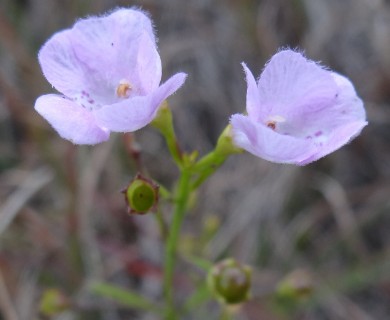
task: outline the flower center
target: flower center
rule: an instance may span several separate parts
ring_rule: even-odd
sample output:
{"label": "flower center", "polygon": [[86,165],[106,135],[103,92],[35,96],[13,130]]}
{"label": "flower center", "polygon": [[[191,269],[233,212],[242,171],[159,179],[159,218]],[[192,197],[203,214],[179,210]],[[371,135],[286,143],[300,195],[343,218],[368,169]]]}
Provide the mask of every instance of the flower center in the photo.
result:
{"label": "flower center", "polygon": [[278,123],[282,123],[286,121],[287,120],[283,117],[278,115],[276,115],[268,118],[268,119],[265,123],[266,126],[271,129],[275,131]]}
{"label": "flower center", "polygon": [[124,79],[120,81],[118,86],[116,89],[116,95],[120,98],[128,98],[132,89],[130,82]]}
{"label": "flower center", "polygon": [[267,121],[266,125],[268,126],[266,127],[273,129],[271,130],[275,130],[276,126],[276,122],[274,121]]}

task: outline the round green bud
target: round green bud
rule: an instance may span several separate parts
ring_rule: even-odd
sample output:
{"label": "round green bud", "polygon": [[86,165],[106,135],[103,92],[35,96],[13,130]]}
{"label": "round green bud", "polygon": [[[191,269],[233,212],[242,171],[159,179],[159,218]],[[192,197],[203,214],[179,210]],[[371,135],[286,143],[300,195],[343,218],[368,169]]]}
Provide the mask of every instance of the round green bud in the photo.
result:
{"label": "round green bud", "polygon": [[232,259],[227,259],[217,264],[210,269],[208,277],[208,284],[210,288],[221,302],[228,304],[236,304],[241,303],[249,299],[251,283],[251,269],[249,266],[243,265]]}
{"label": "round green bud", "polygon": [[277,297],[281,297],[293,299],[304,299],[309,297],[313,293],[315,285],[312,274],[308,271],[303,269],[297,269],[290,273],[283,279],[279,283],[276,290]]}
{"label": "round green bud", "polygon": [[65,296],[63,292],[55,288],[45,289],[41,298],[39,309],[41,314],[45,316],[50,317],[54,316],[70,308],[70,303],[69,299]]}
{"label": "round green bud", "polygon": [[144,214],[148,212],[152,211],[156,208],[158,201],[158,191],[159,187],[152,181],[143,177],[139,173],[135,178],[123,192],[125,196],[128,207],[128,212],[131,214]]}

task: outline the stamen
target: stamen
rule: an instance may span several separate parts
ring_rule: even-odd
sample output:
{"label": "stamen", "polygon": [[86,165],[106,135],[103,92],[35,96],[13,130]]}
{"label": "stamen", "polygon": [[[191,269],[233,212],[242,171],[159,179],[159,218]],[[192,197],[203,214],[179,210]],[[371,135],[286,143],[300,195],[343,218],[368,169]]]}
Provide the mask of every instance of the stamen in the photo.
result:
{"label": "stamen", "polygon": [[284,117],[276,115],[277,116],[272,116],[268,118],[270,119],[265,122],[266,126],[271,129],[274,130],[276,129],[276,124],[279,123],[285,122],[287,120]]}
{"label": "stamen", "polygon": [[266,125],[268,126],[266,127],[273,129],[271,130],[275,130],[276,126],[276,121],[267,121]]}
{"label": "stamen", "polygon": [[116,90],[116,95],[120,98],[128,98],[132,89],[132,87],[130,83],[126,80],[121,80],[119,83],[119,85]]}

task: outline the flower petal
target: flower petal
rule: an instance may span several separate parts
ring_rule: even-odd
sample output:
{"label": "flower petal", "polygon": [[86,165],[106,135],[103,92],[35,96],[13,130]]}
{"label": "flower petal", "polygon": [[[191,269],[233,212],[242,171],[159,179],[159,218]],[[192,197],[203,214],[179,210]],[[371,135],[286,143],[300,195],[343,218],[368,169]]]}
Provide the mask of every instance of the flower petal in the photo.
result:
{"label": "flower petal", "polygon": [[345,123],[345,121],[351,121],[366,120],[366,115],[365,110],[363,106],[363,102],[361,100],[357,95],[352,83],[345,77],[339,74],[332,72],[331,74],[336,83],[338,87],[338,95],[336,103],[338,107],[336,108],[339,114],[343,115],[340,123]]}
{"label": "flower petal", "polygon": [[137,130],[147,125],[153,120],[160,105],[167,97],[173,93],[184,83],[186,76],[184,73],[178,73],[172,77],[151,94],[146,96],[139,96],[127,99],[119,103],[102,107],[94,112],[97,120],[100,125],[107,128],[112,131],[121,132],[129,132]]}
{"label": "flower petal", "polygon": [[[158,106],[171,95],[175,93],[184,83],[187,77],[187,74],[181,72],[174,75],[164,82],[154,93],[152,98],[152,102]],[[154,117],[157,112],[157,107],[153,116]]]}
{"label": "flower petal", "polygon": [[85,71],[72,49],[72,46],[69,29],[64,31],[59,32],[54,35],[43,45],[38,54],[38,58],[44,75],[49,82],[59,91],[65,95],[70,97],[78,95],[84,86],[85,80]]}
{"label": "flower petal", "polygon": [[46,119],[59,134],[63,138],[71,141],[76,144],[96,144],[108,140],[109,136],[109,131],[97,125],[93,115],[91,112],[77,105],[72,101],[62,96],[53,94],[48,94],[38,98],[35,104],[35,108],[38,113]]}
{"label": "flower petal", "polygon": [[[73,28],[56,34],[46,42],[39,53],[39,60],[46,78],[56,89],[71,98],[79,97],[81,92],[86,91],[99,105],[114,104],[117,100],[116,89],[121,80],[125,79],[136,87],[139,81],[137,77],[139,68],[145,68],[145,63],[150,63],[147,70],[149,78],[155,77],[153,84],[160,82],[161,74],[161,62],[155,47],[155,40],[150,19],[140,11],[129,9],[120,9],[105,17],[91,17],[81,20],[75,24]],[[137,66],[139,62],[138,55],[147,53],[146,59],[141,60],[141,66]],[[146,94],[145,88],[138,88],[137,94]]]}
{"label": "flower petal", "polygon": [[240,147],[253,154],[266,160],[279,163],[284,163],[299,164],[313,155],[316,151],[315,145],[303,139],[299,139],[286,135],[282,135],[263,125],[256,123],[249,117],[240,114],[236,114],[231,117],[231,122],[233,129],[233,135],[235,143]]}
{"label": "flower petal", "polygon": [[322,144],[317,145],[317,152],[310,157],[299,163],[299,165],[305,165],[309,163],[317,160],[337,150],[343,146],[348,143],[358,135],[359,135],[361,131],[368,123],[365,121],[358,121],[356,122],[349,123],[339,127],[335,130],[331,132],[331,133],[328,137],[327,141]]}
{"label": "flower petal", "polygon": [[252,119],[259,120],[264,120],[263,118],[263,114],[267,111],[259,107],[261,104],[260,99],[259,92],[256,81],[252,73],[248,68],[245,63],[242,63],[246,76],[247,85],[246,104],[246,109],[249,115]]}
{"label": "flower petal", "polygon": [[314,62],[308,60],[299,53],[291,50],[283,50],[273,56],[266,66],[260,77],[258,84],[261,102],[261,107],[268,111],[268,114],[281,116],[289,120],[300,116],[305,113],[319,110],[327,106],[332,99],[334,99],[337,92],[337,86],[330,73]]}
{"label": "flower petal", "polygon": [[155,44],[149,36],[149,35],[145,33],[140,37],[139,50],[137,56],[136,72],[138,76],[136,80],[138,83],[141,92],[138,92],[142,95],[149,93],[154,90],[157,89],[161,81],[161,72],[162,74],[161,60],[159,55]]}
{"label": "flower petal", "polygon": [[[303,113],[300,118],[295,118],[294,127],[292,134],[296,136],[307,137],[322,140],[322,136],[331,135],[334,130],[338,130],[338,128],[357,122],[365,122],[366,116],[362,100],[358,97],[352,84],[347,78],[336,73],[330,72],[338,87],[338,91],[334,100],[327,107],[320,110]],[[321,133],[321,134],[316,137],[316,133]]]}
{"label": "flower petal", "polygon": [[[111,93],[115,92],[116,85],[123,79],[129,81],[135,88],[137,95],[145,95],[150,92],[139,86],[145,83],[139,84],[139,69],[144,70],[150,78],[155,77],[153,90],[157,87],[161,80],[161,63],[159,55],[156,49],[156,43],[150,19],[145,14],[140,11],[131,9],[120,9],[105,17],[92,17],[82,20],[75,24],[72,30],[72,42],[77,56],[83,64],[87,66],[90,73],[99,79],[101,79],[107,83]],[[113,86],[111,89],[109,83]]]}

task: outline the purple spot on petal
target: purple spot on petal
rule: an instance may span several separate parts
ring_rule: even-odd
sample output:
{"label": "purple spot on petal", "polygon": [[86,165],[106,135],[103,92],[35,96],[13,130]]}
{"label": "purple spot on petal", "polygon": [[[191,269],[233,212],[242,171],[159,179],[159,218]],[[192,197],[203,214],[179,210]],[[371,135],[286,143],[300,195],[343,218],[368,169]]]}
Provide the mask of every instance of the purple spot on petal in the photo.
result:
{"label": "purple spot on petal", "polygon": [[316,137],[317,137],[321,136],[323,132],[322,131],[318,131],[313,135]]}
{"label": "purple spot on petal", "polygon": [[308,135],[310,136],[306,136],[306,139],[312,139],[312,136]]}
{"label": "purple spot on petal", "polygon": [[89,93],[84,90],[82,90],[81,93],[82,97],[83,96],[89,97]]}
{"label": "purple spot on petal", "polygon": [[94,104],[94,100],[92,99],[88,99],[87,101],[89,102],[87,103]]}

